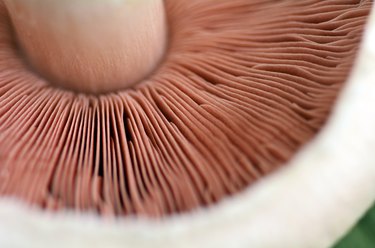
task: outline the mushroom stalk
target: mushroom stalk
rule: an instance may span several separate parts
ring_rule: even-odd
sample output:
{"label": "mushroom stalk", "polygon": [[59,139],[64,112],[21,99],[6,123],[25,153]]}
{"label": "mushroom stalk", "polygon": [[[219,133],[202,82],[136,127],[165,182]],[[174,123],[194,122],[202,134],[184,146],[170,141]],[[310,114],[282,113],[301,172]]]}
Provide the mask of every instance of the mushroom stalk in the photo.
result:
{"label": "mushroom stalk", "polygon": [[63,0],[4,0],[13,24],[19,45],[28,62],[35,70],[52,83],[61,87],[81,92],[99,94],[128,88],[148,76],[160,61],[164,53],[166,44],[166,28],[164,4],[163,0]]}

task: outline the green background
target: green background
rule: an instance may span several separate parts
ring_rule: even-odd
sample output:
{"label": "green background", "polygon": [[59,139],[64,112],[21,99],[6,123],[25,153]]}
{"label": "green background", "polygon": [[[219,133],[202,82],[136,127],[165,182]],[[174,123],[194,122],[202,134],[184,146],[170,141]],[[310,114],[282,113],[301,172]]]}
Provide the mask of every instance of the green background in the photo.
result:
{"label": "green background", "polygon": [[352,230],[349,234],[342,239],[339,243],[334,246],[334,248],[375,248],[375,204]]}

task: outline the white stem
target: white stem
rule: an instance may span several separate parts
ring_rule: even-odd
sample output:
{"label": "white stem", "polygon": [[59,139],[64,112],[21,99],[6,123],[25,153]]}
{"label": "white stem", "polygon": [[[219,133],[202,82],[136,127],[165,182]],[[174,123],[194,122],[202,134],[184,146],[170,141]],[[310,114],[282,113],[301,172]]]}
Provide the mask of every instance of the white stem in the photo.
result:
{"label": "white stem", "polygon": [[29,62],[33,68],[52,83],[62,87],[89,93],[100,93],[113,91],[126,88],[142,80],[156,67],[164,53],[166,41],[166,28],[164,4],[163,0],[48,0],[4,0],[11,17],[17,36],[19,44]]}

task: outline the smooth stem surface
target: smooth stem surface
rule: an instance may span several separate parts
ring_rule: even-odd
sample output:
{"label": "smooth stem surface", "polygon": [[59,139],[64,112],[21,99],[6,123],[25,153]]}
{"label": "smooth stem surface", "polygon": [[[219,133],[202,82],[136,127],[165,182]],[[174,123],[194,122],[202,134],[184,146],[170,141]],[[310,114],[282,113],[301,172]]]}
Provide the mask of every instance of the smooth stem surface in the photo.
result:
{"label": "smooth stem surface", "polygon": [[164,53],[166,42],[166,28],[164,4],[162,0],[63,0],[4,0],[14,26],[19,44],[26,58],[33,68],[51,83],[69,89],[82,92],[98,94],[127,88],[142,80],[156,67]]}

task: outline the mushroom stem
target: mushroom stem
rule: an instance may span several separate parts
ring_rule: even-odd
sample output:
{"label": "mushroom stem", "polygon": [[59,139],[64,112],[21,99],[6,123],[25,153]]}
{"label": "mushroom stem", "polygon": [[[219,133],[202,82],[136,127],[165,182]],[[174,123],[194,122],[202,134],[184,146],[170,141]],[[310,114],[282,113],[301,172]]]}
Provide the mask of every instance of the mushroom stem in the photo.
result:
{"label": "mushroom stem", "polygon": [[154,70],[164,54],[166,43],[166,28],[164,4],[163,0],[63,0],[3,0],[9,12],[17,37],[19,45],[32,67],[50,82],[58,86],[77,91],[96,94],[114,91],[130,87],[143,79]]}

